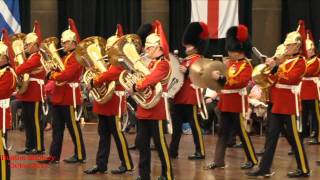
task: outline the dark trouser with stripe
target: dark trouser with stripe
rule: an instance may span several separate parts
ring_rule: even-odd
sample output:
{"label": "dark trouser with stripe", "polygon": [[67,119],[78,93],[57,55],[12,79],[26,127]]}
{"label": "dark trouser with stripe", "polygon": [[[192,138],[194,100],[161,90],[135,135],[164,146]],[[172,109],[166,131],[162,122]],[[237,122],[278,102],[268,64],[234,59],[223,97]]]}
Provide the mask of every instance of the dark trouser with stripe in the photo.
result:
{"label": "dark trouser with stripe", "polygon": [[301,142],[298,131],[297,132],[296,115],[274,114],[272,112],[271,118],[269,124],[266,142],[265,148],[265,152],[263,156],[259,166],[260,170],[265,171],[269,171],[271,167],[279,135],[282,129],[285,128],[288,140],[292,146],[295,153],[296,161],[297,161],[298,169],[302,170],[303,173],[308,173],[309,171],[308,161],[305,152],[303,145]]}
{"label": "dark trouser with stripe", "polygon": [[136,134],[135,138],[134,143],[136,146],[137,148],[138,140],[138,135],[141,128],[140,129],[141,125],[139,124],[141,124],[139,120],[137,120],[136,123]]}
{"label": "dark trouser with stripe", "polygon": [[0,129],[1,133],[0,131],[0,161],[1,161],[0,166],[1,167],[0,180],[9,180],[11,175],[10,164],[9,155],[8,151],[4,148],[4,145],[2,140],[3,136],[2,129]]}
{"label": "dark trouser with stripe", "polygon": [[168,152],[167,144],[165,138],[163,131],[163,124],[161,120],[139,120],[140,129],[139,129],[137,138],[138,138],[137,144],[139,151],[140,154],[139,159],[139,174],[143,180],[150,180],[151,164],[151,158],[150,141],[151,137],[152,137],[158,152],[161,161],[162,169],[162,176],[166,177],[167,179],[168,180],[172,180],[173,178],[172,168],[170,158]]}
{"label": "dark trouser with stripe", "polygon": [[28,102],[24,101],[23,103],[22,101],[22,117],[24,121],[25,126],[26,140],[26,148],[32,150],[30,149],[35,149],[38,151],[44,151],[44,144],[43,131],[44,127],[43,122],[40,117],[41,111],[41,103],[39,102]]}
{"label": "dark trouser with stripe", "polygon": [[207,120],[203,119],[201,123],[201,127],[206,130],[208,131],[212,131],[212,127],[216,125],[214,124],[217,124],[218,120],[217,115],[215,110],[217,106],[217,103],[219,103],[215,100],[213,100],[213,102],[206,104],[206,106],[208,113],[208,118]]}
{"label": "dark trouser with stripe", "polygon": [[[309,128],[311,124],[312,128],[311,130],[316,132],[316,134],[315,138],[320,142],[320,134],[319,130],[320,122],[319,101],[318,100],[302,100],[302,113],[303,129],[302,138],[305,138],[309,136],[310,129]],[[307,120],[309,120],[309,116],[311,116],[311,123]]]}
{"label": "dark trouser with stripe", "polygon": [[247,133],[244,126],[245,122],[245,121],[241,113],[225,112],[221,112],[221,121],[218,140],[216,146],[214,161],[217,165],[225,165],[225,152],[227,147],[227,143],[230,138],[231,135],[232,137],[232,129],[236,130],[238,135],[239,135],[246,155],[246,160],[253,163],[253,164],[257,164],[257,159],[253,145],[249,135]]}
{"label": "dark trouser with stripe", "polygon": [[84,143],[80,126],[79,121],[76,121],[74,110],[73,106],[59,105],[53,105],[52,108],[53,117],[52,128],[53,128],[52,135],[52,141],[50,149],[50,155],[54,157],[56,160],[60,160],[60,157],[62,148],[63,140],[65,125],[66,124],[75,147],[74,152],[75,156],[80,160],[82,160],[86,159],[86,155]]}
{"label": "dark trouser with stripe", "polygon": [[205,151],[204,142],[199,120],[197,116],[197,112],[198,110],[196,105],[180,104],[175,104],[173,105],[172,114],[172,120],[173,130],[172,139],[170,145],[170,152],[171,156],[177,156],[178,154],[179,145],[182,133],[182,125],[184,121],[186,121],[190,123],[195,146],[195,151],[200,153],[200,154],[204,156],[205,155]]}
{"label": "dark trouser with stripe", "polygon": [[133,169],[133,165],[130,153],[129,154],[128,148],[127,141],[122,131],[120,122],[120,118],[117,116],[107,116],[99,115],[98,133],[100,138],[99,143],[98,151],[96,157],[96,163],[99,169],[103,170],[107,170],[108,158],[110,153],[110,149],[111,135],[112,134],[117,147],[118,153],[121,161],[121,165],[127,168],[127,170],[131,170]]}

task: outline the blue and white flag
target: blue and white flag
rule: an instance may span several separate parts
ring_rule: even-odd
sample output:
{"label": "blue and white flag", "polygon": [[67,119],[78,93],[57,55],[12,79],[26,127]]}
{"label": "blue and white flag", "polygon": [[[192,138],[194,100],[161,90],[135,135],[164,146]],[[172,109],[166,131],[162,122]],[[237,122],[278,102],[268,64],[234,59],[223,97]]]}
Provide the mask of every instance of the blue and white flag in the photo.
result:
{"label": "blue and white flag", "polygon": [[4,28],[6,28],[9,32],[11,34],[17,33],[21,32],[20,18],[19,5],[19,0],[0,0],[0,30]]}

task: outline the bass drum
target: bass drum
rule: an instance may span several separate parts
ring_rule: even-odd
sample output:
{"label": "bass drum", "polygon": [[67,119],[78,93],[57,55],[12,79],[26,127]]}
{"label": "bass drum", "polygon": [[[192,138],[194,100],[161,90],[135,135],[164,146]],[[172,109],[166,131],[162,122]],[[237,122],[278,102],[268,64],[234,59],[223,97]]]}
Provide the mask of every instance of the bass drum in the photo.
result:
{"label": "bass drum", "polygon": [[183,86],[184,80],[184,75],[179,69],[180,63],[178,57],[170,53],[169,56],[170,59],[171,73],[168,83],[167,90],[168,88],[167,93],[169,98],[174,98],[174,97],[181,88]]}

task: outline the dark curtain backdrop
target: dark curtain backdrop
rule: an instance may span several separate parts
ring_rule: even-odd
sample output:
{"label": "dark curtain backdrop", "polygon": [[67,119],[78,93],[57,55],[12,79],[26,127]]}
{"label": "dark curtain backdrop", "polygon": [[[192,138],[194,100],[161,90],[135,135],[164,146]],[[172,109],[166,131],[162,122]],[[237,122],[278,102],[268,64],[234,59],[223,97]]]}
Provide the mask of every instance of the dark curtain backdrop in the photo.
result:
{"label": "dark curtain backdrop", "polygon": [[[178,49],[180,53],[180,56],[184,56],[184,50],[181,44],[181,40],[185,27],[190,23],[191,15],[191,0],[170,0],[170,40],[170,50]],[[251,34],[252,20],[252,0],[239,0],[239,23],[247,25]],[[225,39],[212,39],[209,46],[208,51],[205,56],[209,57],[215,54],[226,54],[225,49]]]}
{"label": "dark curtain backdrop", "polygon": [[122,24],[125,33],[135,32],[138,28],[141,23],[141,0],[58,0],[58,32],[59,34],[65,30],[68,26],[67,18],[70,17],[74,19],[77,25],[81,38],[83,38],[95,35],[106,37],[108,37],[114,34],[116,30],[116,26],[118,23]]}
{"label": "dark curtain backdrop", "polygon": [[30,26],[30,0],[19,0],[20,19],[21,27],[21,31],[24,32],[29,32],[31,31]]}
{"label": "dark curtain backdrop", "polygon": [[318,0],[283,0],[282,3],[282,41],[284,40],[287,33],[296,30],[296,29],[298,25],[298,21],[301,19],[305,21],[306,28],[310,29],[312,32],[314,36],[316,45],[320,45],[318,44],[320,37],[320,1]]}

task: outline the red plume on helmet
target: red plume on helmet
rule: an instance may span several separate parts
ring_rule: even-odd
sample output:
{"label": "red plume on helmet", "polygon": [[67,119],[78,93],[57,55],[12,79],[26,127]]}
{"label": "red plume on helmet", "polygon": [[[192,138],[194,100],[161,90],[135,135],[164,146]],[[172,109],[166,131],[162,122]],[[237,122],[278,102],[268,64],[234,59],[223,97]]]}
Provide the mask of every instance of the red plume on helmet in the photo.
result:
{"label": "red plume on helmet", "polygon": [[36,34],[38,38],[38,43],[40,44],[42,41],[42,34],[40,24],[36,19],[34,22],[34,28],[33,32],[36,33]]}
{"label": "red plume on helmet", "polygon": [[119,37],[123,36],[123,29],[121,24],[117,24],[117,29],[116,33],[117,37],[121,38]]}
{"label": "red plume on helmet", "polygon": [[307,54],[306,50],[306,46],[305,41],[307,36],[306,35],[306,31],[305,24],[303,20],[299,20],[299,24],[297,30],[301,36],[301,47],[302,51],[301,55],[305,56],[305,58]]}
{"label": "red plume on helmet", "polygon": [[3,28],[2,31],[2,40],[6,45],[8,48],[8,55],[11,67],[14,68],[15,68],[14,57],[15,57],[14,52],[12,48],[10,37],[8,32],[7,29]]}
{"label": "red plume on helmet", "polygon": [[155,20],[154,22],[155,26],[155,33],[157,33],[159,35],[160,39],[160,45],[164,54],[164,55],[167,59],[169,56],[169,48],[165,33],[162,26],[161,22],[159,20]]}
{"label": "red plume on helmet", "polygon": [[76,39],[78,44],[80,41],[81,41],[79,33],[75,23],[73,19],[72,18],[68,18],[68,21],[71,32],[72,30],[76,35]]}

